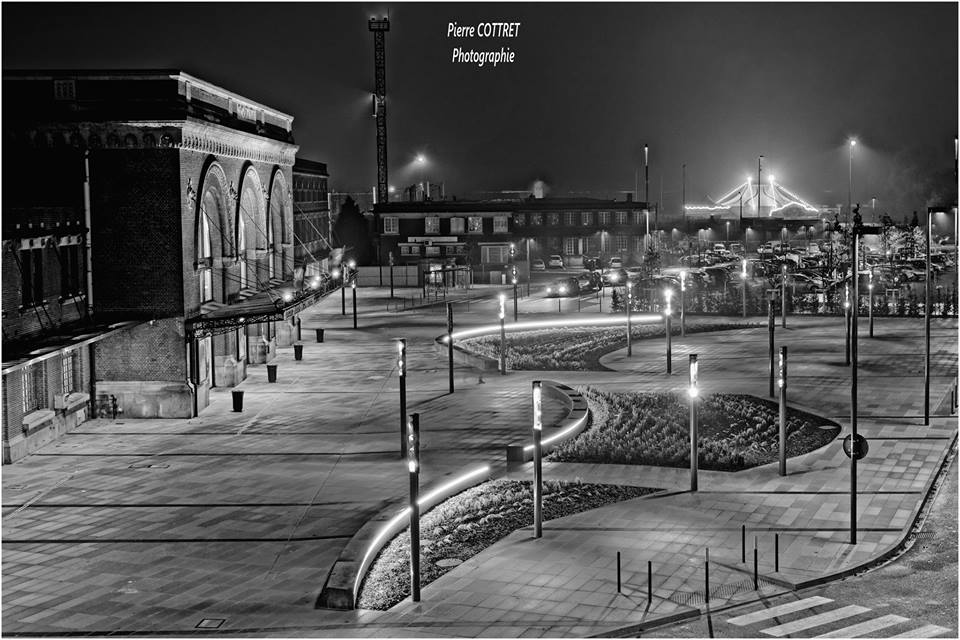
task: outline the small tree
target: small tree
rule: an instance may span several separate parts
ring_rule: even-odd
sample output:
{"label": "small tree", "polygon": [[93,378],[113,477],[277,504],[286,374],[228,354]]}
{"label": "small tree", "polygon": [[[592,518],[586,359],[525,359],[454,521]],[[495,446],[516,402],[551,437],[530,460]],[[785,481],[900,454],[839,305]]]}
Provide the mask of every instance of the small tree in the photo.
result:
{"label": "small tree", "polygon": [[355,202],[351,197],[347,197],[342,205],[333,230],[336,240],[346,249],[345,254],[355,259],[358,265],[367,265],[371,264],[373,253],[372,239],[369,227],[366,220]]}

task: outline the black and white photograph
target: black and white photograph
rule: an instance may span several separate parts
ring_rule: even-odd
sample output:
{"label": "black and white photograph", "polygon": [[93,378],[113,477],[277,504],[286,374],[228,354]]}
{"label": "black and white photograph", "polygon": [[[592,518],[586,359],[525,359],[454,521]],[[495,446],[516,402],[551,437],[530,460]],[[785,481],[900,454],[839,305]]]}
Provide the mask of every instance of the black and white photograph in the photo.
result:
{"label": "black and white photograph", "polygon": [[958,2],[52,2],[2,1],[2,519],[0,523],[0,633],[3,637],[526,638],[958,638],[958,572]]}

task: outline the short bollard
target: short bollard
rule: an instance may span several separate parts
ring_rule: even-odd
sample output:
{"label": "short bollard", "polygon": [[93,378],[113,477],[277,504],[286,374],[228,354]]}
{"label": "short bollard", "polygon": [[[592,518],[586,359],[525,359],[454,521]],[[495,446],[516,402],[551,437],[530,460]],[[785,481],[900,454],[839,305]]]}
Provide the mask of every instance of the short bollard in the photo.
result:
{"label": "short bollard", "polygon": [[746,562],[746,539],[745,537],[746,533],[746,529],[745,525],[741,525],[741,537],[742,557],[741,562],[744,563]]}
{"label": "short bollard", "polygon": [[244,391],[240,390],[233,390],[232,392],[233,412],[242,412],[243,408],[243,403]]}
{"label": "short bollard", "polygon": [[709,549],[705,549],[705,603],[709,604],[709,597],[710,593],[709,582]]}
{"label": "short bollard", "polygon": [[316,331],[316,342],[319,343],[323,343],[324,341],[324,329],[322,328],[318,328],[314,331]]}
{"label": "short bollard", "polygon": [[652,561],[648,561],[648,607],[652,602]]}
{"label": "short bollard", "polygon": [[779,535],[777,532],[775,535],[775,572],[779,572]]}
{"label": "short bollard", "polygon": [[617,551],[617,592],[621,594],[621,552]]}
{"label": "short bollard", "polygon": [[755,537],[755,545],[753,551],[753,575],[754,589],[758,591],[758,557],[757,542]]}
{"label": "short bollard", "polygon": [[302,331],[301,320],[298,316],[296,319],[297,339],[298,341],[303,339],[302,338]]}
{"label": "short bollard", "polygon": [[277,365],[273,364],[267,364],[267,375],[269,383],[275,383],[277,379]]}
{"label": "short bollard", "polygon": [[303,354],[303,346],[304,345],[300,344],[293,345],[294,352],[294,356],[296,361],[301,361]]}

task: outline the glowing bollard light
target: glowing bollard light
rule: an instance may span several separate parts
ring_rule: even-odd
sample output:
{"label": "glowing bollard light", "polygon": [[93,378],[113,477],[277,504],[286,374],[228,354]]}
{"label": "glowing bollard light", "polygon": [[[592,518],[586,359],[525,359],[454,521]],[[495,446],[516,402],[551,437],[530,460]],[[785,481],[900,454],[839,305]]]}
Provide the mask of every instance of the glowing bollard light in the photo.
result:
{"label": "glowing bollard light", "polygon": [[558,313],[562,313],[561,305],[562,301],[562,297],[566,294],[567,290],[566,286],[560,286],[558,290]]}
{"label": "glowing bollard light", "polygon": [[401,338],[397,340],[398,358],[399,396],[400,404],[400,454],[401,458],[405,456],[405,433],[407,426],[406,403],[406,368],[407,364],[406,349],[406,339]]}
{"label": "glowing bollard light", "polygon": [[542,385],[541,381],[533,381],[532,385],[533,407],[533,431],[534,479],[533,483],[534,503],[534,537],[539,539],[542,535]]}
{"label": "glowing bollard light", "polygon": [[419,522],[420,518],[418,496],[419,498],[419,483],[418,479],[420,462],[419,443],[419,413],[412,413],[407,424],[406,453],[409,475],[410,547],[411,595],[414,602],[420,602],[420,539]]}
{"label": "glowing bollard light", "polygon": [[845,365],[848,366],[851,364],[850,350],[851,346],[851,308],[849,284],[845,284],[845,297],[844,301],[845,317],[846,330],[845,351]]}
{"label": "glowing bollard light", "polygon": [[779,369],[778,384],[780,393],[779,402],[779,475],[786,476],[786,451],[787,429],[787,346],[781,346],[779,356]]}
{"label": "glowing bollard light", "polygon": [[625,299],[627,327],[626,331],[627,343],[627,356],[632,358],[632,327],[631,316],[633,296],[633,285],[632,281],[628,279],[626,282],[626,294]]}
{"label": "glowing bollard light", "polygon": [[742,317],[745,318],[747,317],[747,304],[746,300],[747,286],[747,261],[745,256],[742,260]]}
{"label": "glowing bollard light", "polygon": [[680,299],[679,301],[680,309],[679,313],[680,317],[680,333],[681,337],[685,337],[685,305],[684,301],[685,287],[685,280],[686,272],[681,270],[680,275]]}
{"label": "glowing bollard light", "polygon": [[505,327],[505,294],[499,294],[499,304],[498,315],[500,326],[500,371],[501,375],[506,375],[506,350]]}
{"label": "glowing bollard light", "polygon": [[517,271],[515,265],[512,269],[513,300],[514,320],[515,324],[518,320],[518,286]]}
{"label": "glowing bollard light", "polygon": [[672,291],[669,289],[665,289],[664,294],[666,302],[666,306],[664,315],[665,325],[666,353],[666,367],[668,376],[672,374],[672,347],[671,324],[671,303]]}
{"label": "glowing bollard light", "polygon": [[688,386],[690,421],[690,478],[691,484],[690,491],[698,491],[698,424],[699,420],[698,401],[699,392],[698,383],[698,363],[696,354],[689,354],[689,388]]}
{"label": "glowing bollard light", "polygon": [[356,280],[351,280],[352,298],[353,325],[354,330],[358,328],[357,317],[357,291]]}

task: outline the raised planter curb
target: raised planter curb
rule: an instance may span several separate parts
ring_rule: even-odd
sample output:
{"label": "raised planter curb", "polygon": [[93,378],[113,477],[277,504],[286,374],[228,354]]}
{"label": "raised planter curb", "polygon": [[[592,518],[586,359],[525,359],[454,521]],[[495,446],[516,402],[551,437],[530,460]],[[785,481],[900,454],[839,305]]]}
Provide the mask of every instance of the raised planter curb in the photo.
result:
{"label": "raised planter curb", "polygon": [[[406,503],[392,503],[365,523],[353,536],[341,552],[331,568],[323,587],[314,607],[344,610],[356,609],[356,601],[362,578],[383,547],[408,525]],[[465,473],[433,490],[421,492],[420,508],[423,513],[463,490],[489,480],[492,472],[489,466],[485,466]]]}
{"label": "raised planter curb", "polygon": [[[552,381],[544,380],[542,386],[545,392],[566,402],[569,410],[567,416],[559,422],[556,433],[544,439],[542,443],[542,450],[545,455],[560,444],[578,435],[587,427],[588,405],[586,400],[580,392],[564,384]],[[533,446],[524,442],[506,445],[506,459],[508,464],[528,461],[533,458]]]}

